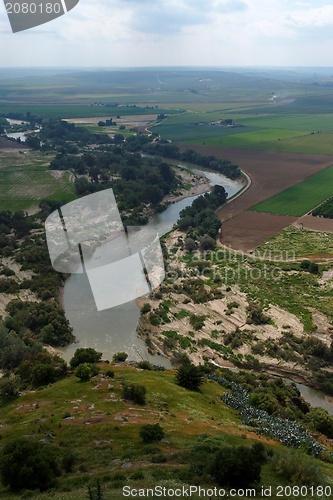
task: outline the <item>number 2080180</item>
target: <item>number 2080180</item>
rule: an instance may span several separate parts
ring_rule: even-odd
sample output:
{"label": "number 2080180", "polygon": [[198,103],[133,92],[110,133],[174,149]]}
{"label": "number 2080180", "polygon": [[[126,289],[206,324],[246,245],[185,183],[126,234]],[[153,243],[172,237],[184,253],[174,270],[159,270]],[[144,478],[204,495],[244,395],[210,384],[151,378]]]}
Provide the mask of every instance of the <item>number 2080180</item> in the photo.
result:
{"label": "number 2080180", "polygon": [[58,14],[62,13],[62,7],[61,3],[26,3],[28,2],[21,3],[16,2],[16,3],[5,3],[6,10],[8,14]]}

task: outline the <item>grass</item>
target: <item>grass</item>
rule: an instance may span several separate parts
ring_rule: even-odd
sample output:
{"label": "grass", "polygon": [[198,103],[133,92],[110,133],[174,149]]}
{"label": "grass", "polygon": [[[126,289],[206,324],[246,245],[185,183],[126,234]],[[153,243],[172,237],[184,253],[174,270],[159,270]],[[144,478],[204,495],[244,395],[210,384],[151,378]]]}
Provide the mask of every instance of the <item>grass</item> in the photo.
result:
{"label": "grass", "polygon": [[17,151],[9,153],[2,153],[0,171],[0,210],[28,210],[37,207],[40,200],[44,198],[51,198],[65,203],[76,198],[74,187],[67,172],[63,172],[59,178],[55,177],[48,169],[50,158],[35,152],[30,152],[21,153]]}
{"label": "grass", "polygon": [[[87,486],[96,484],[97,479],[101,480],[107,498],[115,498],[114,493],[120,486],[118,477],[123,477],[122,483],[134,487],[139,484],[146,487],[158,484],[162,478],[165,485],[185,482],[180,478],[188,466],[177,459],[177,454],[191,447],[199,435],[206,434],[219,436],[227,444],[240,444],[243,440],[244,428],[235,412],[220,401],[219,396],[226,391],[214,381],[205,382],[200,393],[188,391],[176,385],[173,371],[164,372],[138,371],[131,367],[113,367],[116,378],[109,380],[98,377],[88,382],[82,383],[72,376],[33,393],[27,393],[14,402],[0,405],[1,439],[2,446],[14,438],[29,436],[33,439],[42,439],[51,434],[56,437],[51,441],[63,450],[72,450],[78,458],[73,472],[62,477],[56,491],[42,494],[34,494],[33,499],[83,499],[87,494]],[[121,384],[123,380],[129,383],[139,383],[147,387],[147,405],[141,407],[121,400]],[[166,432],[166,440],[153,446],[143,445],[139,433],[142,424],[159,422]],[[168,461],[162,467],[151,460],[157,453],[167,455]],[[0,499],[18,498],[0,486]],[[136,471],[143,471],[144,479],[139,482],[130,478]],[[255,433],[251,433],[248,445],[257,438]],[[116,416],[123,416],[125,420],[115,420]],[[102,364],[102,369],[108,369],[110,365]],[[168,408],[161,406],[161,401],[168,404]],[[96,441],[103,441],[102,445],[96,445]],[[127,469],[123,464],[131,464]],[[66,419],[69,415],[75,419]]]}
{"label": "grass", "polygon": [[274,129],[261,129],[243,133],[239,133],[240,129],[235,129],[238,133],[234,135],[224,136],[209,137],[205,139],[204,143],[200,140],[191,140],[187,141],[187,144],[199,145],[204,144],[208,146],[219,146],[224,148],[258,150],[262,150],[285,151],[284,142],[295,137],[304,137],[304,131],[296,130]]}
{"label": "grass", "polygon": [[332,257],[333,255],[333,233],[329,233],[307,230],[300,230],[295,227],[290,226],[279,233],[265,243],[256,249],[255,254],[259,256],[268,256],[272,259],[280,257],[282,255],[298,258],[303,257],[319,258]]}
{"label": "grass", "polygon": [[256,116],[249,118],[241,118],[240,122],[247,125],[266,128],[283,129],[313,132],[321,131],[322,132],[328,132],[333,131],[333,123],[332,114],[313,114],[305,115],[301,114],[277,115],[272,114],[268,116]]}
{"label": "grass", "polygon": [[295,185],[251,208],[254,211],[293,216],[302,216],[320,204],[332,195],[333,171],[333,166],[318,173]]}
{"label": "grass", "polygon": [[[182,453],[190,450],[199,436],[214,436],[224,445],[240,445],[251,446],[254,442],[261,441],[274,451],[283,451],[282,445],[256,435],[252,428],[242,424],[236,412],[221,402],[220,395],[226,391],[214,381],[206,381],[199,393],[188,391],[176,385],[173,371],[160,372],[142,371],[131,367],[111,366],[115,373],[115,379],[107,380],[98,375],[89,382],[81,383],[73,375],[61,381],[32,393],[28,392],[13,402],[0,405],[1,447],[13,439],[24,436],[38,440],[54,435],[52,442],[61,449],[74,452],[77,458],[73,471],[61,477],[55,489],[42,493],[26,492],[19,496],[0,486],[1,500],[7,500],[30,497],[36,500],[72,500],[88,498],[88,486],[96,489],[97,479],[101,482],[104,500],[122,499],[125,484],[134,489],[152,488],[159,485],[174,489],[188,486],[189,459],[182,458]],[[121,400],[121,381],[140,383],[147,388],[147,406],[138,406]],[[138,434],[142,424],[159,422],[165,432],[165,439],[160,443],[144,445]],[[268,462],[262,469],[261,483],[272,486],[274,491],[281,480]],[[330,478],[333,474],[332,466],[313,459]],[[200,486],[208,488],[215,487],[209,480],[207,486],[200,481]],[[167,457],[166,463],[155,463],[160,457]],[[102,370],[110,369],[110,365],[101,363]],[[193,494],[191,498],[197,500],[203,496]],[[123,415],[124,421],[114,419]]]}

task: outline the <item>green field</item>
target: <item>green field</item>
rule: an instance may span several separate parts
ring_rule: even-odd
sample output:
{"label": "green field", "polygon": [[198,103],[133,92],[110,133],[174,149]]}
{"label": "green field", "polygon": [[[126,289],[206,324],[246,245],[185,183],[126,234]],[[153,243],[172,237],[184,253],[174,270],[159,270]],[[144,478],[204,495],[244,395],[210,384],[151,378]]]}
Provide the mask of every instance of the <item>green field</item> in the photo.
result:
{"label": "green field", "polygon": [[48,169],[49,162],[51,158],[45,157],[35,152],[23,154],[15,151],[5,154],[1,153],[0,176],[0,210],[28,210],[37,207],[40,200],[44,198],[50,198],[61,201],[67,202],[76,198],[74,187],[67,172],[56,172],[60,177],[55,177]]}
{"label": "green field", "polygon": [[[260,129],[251,132],[239,133],[229,136],[220,136],[208,138],[204,140],[205,145],[214,146],[220,146],[224,148],[232,148],[258,150],[264,150],[283,151],[285,150],[284,143],[291,139],[302,137],[305,135],[304,131],[277,129]],[[190,140],[186,142],[190,145],[199,145],[203,144],[202,140]],[[244,129],[235,129],[237,131]]]}
{"label": "green field", "polygon": [[[242,110],[223,108],[218,108],[216,102],[216,108],[203,113],[199,107],[197,112],[189,111],[171,116],[152,130],[159,133],[163,139],[168,139],[185,142],[189,145],[206,145],[216,147],[271,151],[291,153],[326,154],[333,154],[333,114],[269,114],[265,116],[255,114],[250,117]],[[243,125],[243,128],[226,128],[212,125],[208,123],[228,118],[233,119],[235,123]],[[256,111],[254,105],[252,112]]]}
{"label": "green field", "polygon": [[333,131],[333,114],[323,114],[305,115],[301,114],[277,115],[273,114],[269,116],[256,116],[249,118],[244,117],[243,115],[241,120],[239,120],[242,124],[264,128],[284,129],[314,132],[320,131],[321,132],[328,132]]}
{"label": "green field", "polygon": [[332,166],[308,178],[302,182],[291,187],[269,199],[251,208],[252,211],[263,212],[282,215],[297,216],[302,216],[317,206],[332,195],[333,177],[333,166]]}
{"label": "green field", "polygon": [[12,104],[4,104],[0,103],[0,113],[18,112],[25,113],[28,111],[35,115],[52,118],[80,118],[103,117],[129,116],[134,115],[148,115],[152,114],[156,116],[161,113],[179,113],[179,110],[174,110],[167,108],[162,108],[153,106],[145,107],[138,106],[134,107],[130,106],[106,106],[84,105],[80,104],[78,105],[62,104],[56,105]]}
{"label": "green field", "polygon": [[[245,126],[240,128],[225,127],[216,125],[210,125],[206,123],[202,125],[196,125],[192,123],[186,124],[187,123],[170,125],[167,120],[166,122],[155,127],[151,127],[151,130],[160,134],[163,139],[169,139],[175,141],[190,141],[197,140],[201,142],[203,139],[208,138],[207,140],[225,138],[235,135],[239,136],[251,131],[252,132],[258,130],[254,127]],[[208,120],[207,116],[205,120]]]}

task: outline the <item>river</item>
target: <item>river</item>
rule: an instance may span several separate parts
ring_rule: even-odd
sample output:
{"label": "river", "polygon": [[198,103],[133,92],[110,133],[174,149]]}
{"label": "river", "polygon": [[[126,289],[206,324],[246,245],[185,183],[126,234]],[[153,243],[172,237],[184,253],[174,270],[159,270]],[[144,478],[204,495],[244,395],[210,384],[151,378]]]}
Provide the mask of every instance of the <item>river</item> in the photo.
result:
{"label": "river", "polygon": [[[36,132],[34,133],[39,132],[39,129],[34,130],[27,130],[23,132],[15,132],[6,134],[7,137],[21,140],[21,142],[25,142],[28,134],[31,133]],[[7,122],[8,121],[10,125],[18,125],[26,124],[30,123],[28,122],[12,119],[7,118]]]}
{"label": "river", "polygon": [[[168,368],[172,367],[171,362],[162,356],[152,356],[148,353],[145,343],[137,336],[136,331],[140,313],[135,303],[131,302],[114,308],[99,312],[96,309],[95,303],[86,274],[72,274],[66,281],[63,293],[64,308],[78,342],[70,345],[63,352],[63,358],[69,361],[78,347],[92,347],[103,353],[103,358],[111,360],[114,353],[125,350],[129,355],[129,359],[136,360],[145,359],[155,364],[162,365]],[[154,227],[162,235],[170,231],[177,220],[181,210],[190,205],[197,196],[192,196],[171,204],[164,212],[154,215],[149,222],[149,226]],[[333,416],[333,399],[319,391],[303,384],[295,383],[305,400],[315,407],[323,407]],[[245,186],[239,182],[233,181],[217,173],[195,169],[196,172],[204,173],[212,185],[216,184],[224,186],[228,194],[228,198],[232,197]],[[91,258],[92,262],[96,261],[96,265],[103,263],[103,258],[107,256],[112,246],[112,242],[108,242],[97,248]],[[291,383],[291,379],[283,379]]]}
{"label": "river", "polygon": [[[145,343],[135,334],[140,315],[140,313],[134,301],[98,313],[86,274],[72,274],[66,281],[63,292],[63,302],[66,315],[73,329],[74,334],[77,339],[77,343],[72,344],[63,351],[63,356],[67,361],[71,358],[78,347],[92,347],[103,353],[103,358],[111,360],[114,353],[125,350],[129,355],[128,359],[137,360],[146,359],[155,364],[163,365],[167,368],[171,368],[170,362],[162,356],[152,356],[148,353]],[[181,210],[190,205],[197,196],[192,196],[171,204],[164,212],[153,215],[147,226],[154,228],[160,236],[170,231],[177,220]],[[204,173],[212,185],[216,184],[223,185],[228,193],[228,198],[232,196],[245,186],[238,181],[233,181],[220,174],[205,171]],[[90,263],[96,262],[96,266],[103,264],[103,259],[107,257],[114,243],[110,241],[97,248],[91,258]]]}

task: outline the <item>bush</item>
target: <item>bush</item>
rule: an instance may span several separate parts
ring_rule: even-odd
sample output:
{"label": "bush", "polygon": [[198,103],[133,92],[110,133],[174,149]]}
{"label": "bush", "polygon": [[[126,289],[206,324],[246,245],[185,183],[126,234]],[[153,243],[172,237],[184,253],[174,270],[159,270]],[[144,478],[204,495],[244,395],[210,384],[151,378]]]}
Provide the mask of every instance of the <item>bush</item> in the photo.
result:
{"label": "bush", "polygon": [[149,424],[142,426],[140,432],[140,436],[142,439],[144,443],[151,443],[161,441],[164,437],[164,431],[162,427],[161,427],[159,423],[155,424]]}
{"label": "bush", "polygon": [[269,323],[270,319],[269,316],[264,314],[261,306],[258,304],[252,302],[247,306],[248,322],[249,323],[257,325],[265,324]]}
{"label": "bush", "polygon": [[32,369],[32,383],[35,387],[39,387],[45,385],[47,385],[54,382],[56,378],[56,372],[54,366],[48,363],[36,363]]}
{"label": "bush", "polygon": [[91,363],[93,364],[99,362],[101,358],[102,354],[102,353],[96,351],[95,349],[91,348],[80,348],[76,350],[74,355],[70,362],[71,367],[74,368],[83,363]]}
{"label": "bush", "polygon": [[194,239],[189,237],[185,239],[185,247],[186,251],[190,252],[190,253],[194,251],[196,247],[196,243]]}
{"label": "bush", "polygon": [[74,373],[76,377],[78,377],[82,382],[90,380],[90,379],[92,376],[92,371],[90,365],[87,363],[80,363],[82,364],[78,365]]}
{"label": "bush", "polygon": [[138,366],[140,369],[147,370],[151,370],[153,369],[153,365],[148,361],[147,360],[143,360],[139,362],[138,361]]}
{"label": "bush", "polygon": [[34,442],[21,438],[6,444],[3,450],[0,465],[0,469],[2,481],[5,486],[9,486],[12,490],[17,491],[24,489],[37,489],[44,491],[53,486],[56,477],[60,475],[60,470],[57,451],[55,447],[39,442]]}
{"label": "bush", "polygon": [[144,314],[145,314],[151,311],[151,305],[149,303],[145,303],[142,307],[141,309],[141,313]]}
{"label": "bush", "polygon": [[284,450],[283,454],[276,455],[273,461],[273,466],[278,474],[286,481],[301,485],[318,486],[324,484],[324,479],[320,468],[313,458],[308,457],[299,451],[291,449],[292,450]]}
{"label": "bush", "polygon": [[204,236],[199,239],[200,248],[203,250],[212,250],[215,248],[216,244],[216,243],[215,239],[210,236],[206,234]]}
{"label": "bush", "polygon": [[205,315],[199,315],[191,314],[190,319],[190,323],[193,328],[197,331],[202,329],[204,325],[206,317]]}
{"label": "bush", "polygon": [[200,387],[203,382],[203,376],[202,369],[196,366],[191,363],[186,363],[178,368],[176,375],[176,380],[178,385],[187,389],[195,391],[199,391]]}
{"label": "bush", "polygon": [[116,362],[125,362],[128,357],[128,354],[125,352],[119,352],[113,355],[113,361]]}
{"label": "bush", "polygon": [[233,447],[230,446],[222,447],[216,454],[210,468],[210,473],[221,486],[242,488],[252,486],[260,481],[262,464],[266,461],[265,451],[264,447],[261,443],[257,443],[251,448],[243,446]]}
{"label": "bush", "polygon": [[137,384],[131,384],[127,385],[127,384],[123,386],[122,393],[123,398],[127,400],[133,401],[133,402],[138,404],[143,405],[146,403],[146,389],[144,386]]}
{"label": "bush", "polygon": [[19,395],[19,378],[14,376],[10,376],[9,378],[2,378],[0,381],[0,397],[2,401],[10,401],[16,399]]}
{"label": "bush", "polygon": [[113,370],[109,369],[110,370],[106,370],[104,373],[105,376],[109,378],[114,378],[115,376],[115,372]]}
{"label": "bush", "polygon": [[322,408],[311,408],[307,414],[305,420],[312,430],[320,432],[326,436],[331,439],[333,438],[333,418],[328,412],[328,411]]}

